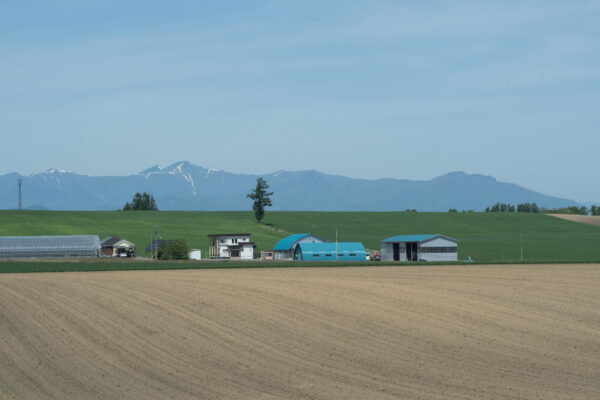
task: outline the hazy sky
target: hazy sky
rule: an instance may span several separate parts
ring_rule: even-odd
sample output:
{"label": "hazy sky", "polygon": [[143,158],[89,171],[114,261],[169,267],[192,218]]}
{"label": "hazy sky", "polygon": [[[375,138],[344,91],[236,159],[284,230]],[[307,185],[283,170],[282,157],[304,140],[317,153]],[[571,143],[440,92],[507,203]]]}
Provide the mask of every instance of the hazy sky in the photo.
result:
{"label": "hazy sky", "polygon": [[97,1],[3,0],[0,5],[0,171],[27,174],[58,167],[92,175],[135,173],[155,164],[165,165],[180,160],[233,172],[264,173],[282,169],[314,169],[353,177],[427,179],[455,170],[486,174],[543,192],[582,201],[600,201],[600,20],[600,0],[410,1]]}

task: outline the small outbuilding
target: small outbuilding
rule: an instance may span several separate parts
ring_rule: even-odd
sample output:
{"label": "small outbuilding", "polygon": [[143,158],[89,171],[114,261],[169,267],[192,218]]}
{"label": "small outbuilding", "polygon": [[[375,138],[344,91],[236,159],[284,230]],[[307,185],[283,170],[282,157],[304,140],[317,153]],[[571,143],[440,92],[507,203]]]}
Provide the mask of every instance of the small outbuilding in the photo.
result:
{"label": "small outbuilding", "polygon": [[111,236],[106,238],[101,241],[101,253],[103,256],[118,257],[135,257],[135,244],[126,240],[113,236]]}
{"label": "small outbuilding", "polygon": [[101,245],[98,235],[70,235],[68,236],[22,236],[0,237],[0,258],[64,258],[75,257],[80,258],[95,257],[99,257]]}
{"label": "small outbuilding", "polygon": [[273,260],[293,260],[294,258],[295,251],[298,245],[304,243],[324,243],[325,241],[311,234],[305,233],[299,234],[293,234],[287,237],[282,239],[277,242],[273,249]]}
{"label": "small outbuilding", "polygon": [[202,259],[201,256],[201,250],[199,249],[191,249],[188,254],[188,259],[191,260],[199,261]]}
{"label": "small outbuilding", "polygon": [[346,242],[332,243],[328,242],[326,243],[301,243],[296,246],[294,254],[294,260],[305,261],[366,261],[367,257],[367,253],[363,244],[356,242]]}
{"label": "small outbuilding", "polygon": [[251,233],[234,233],[232,234],[216,234],[208,235],[209,239],[209,257],[212,259],[227,259],[250,260],[254,259],[256,247],[255,243],[251,241]]}
{"label": "small outbuilding", "polygon": [[380,255],[382,261],[458,261],[458,256],[457,252],[458,240],[438,234],[422,234],[420,235],[402,235],[391,237],[382,241]]}

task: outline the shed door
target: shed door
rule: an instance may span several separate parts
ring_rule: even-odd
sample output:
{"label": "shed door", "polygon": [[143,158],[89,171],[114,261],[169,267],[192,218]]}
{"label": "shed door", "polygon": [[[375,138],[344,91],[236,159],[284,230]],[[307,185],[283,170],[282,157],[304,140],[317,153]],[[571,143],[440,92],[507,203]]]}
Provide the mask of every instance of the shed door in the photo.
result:
{"label": "shed door", "polygon": [[395,261],[399,261],[400,259],[400,244],[398,243],[393,243],[393,260]]}
{"label": "shed door", "polygon": [[406,249],[407,261],[418,261],[418,244],[415,242],[409,242],[411,243],[406,243]]}

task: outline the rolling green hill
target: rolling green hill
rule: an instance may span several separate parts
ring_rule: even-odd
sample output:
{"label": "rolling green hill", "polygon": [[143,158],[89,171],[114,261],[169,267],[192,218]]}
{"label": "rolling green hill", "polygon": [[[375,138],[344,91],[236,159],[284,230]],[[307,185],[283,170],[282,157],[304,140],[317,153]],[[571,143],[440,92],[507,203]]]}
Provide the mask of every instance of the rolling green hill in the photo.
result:
{"label": "rolling green hill", "polygon": [[134,242],[138,247],[138,254],[143,255],[143,249],[150,241],[154,226],[160,226],[161,236],[166,239],[184,238],[192,248],[199,248],[207,255],[208,241],[207,235],[213,233],[250,232],[259,250],[270,249],[278,239],[290,233],[310,232],[327,240],[334,241],[337,227],[339,241],[362,241],[369,249],[378,249],[380,240],[397,234],[438,233],[459,239],[459,259],[465,259],[469,256],[480,262],[496,262],[518,261],[520,257],[521,230],[523,234],[524,261],[541,262],[572,261],[600,261],[600,227],[562,220],[547,215],[508,213],[465,213],[353,212],[268,212],[262,224],[256,223],[251,212],[72,212],[46,211],[0,211],[0,235],[98,234],[102,238],[111,235],[116,235]]}

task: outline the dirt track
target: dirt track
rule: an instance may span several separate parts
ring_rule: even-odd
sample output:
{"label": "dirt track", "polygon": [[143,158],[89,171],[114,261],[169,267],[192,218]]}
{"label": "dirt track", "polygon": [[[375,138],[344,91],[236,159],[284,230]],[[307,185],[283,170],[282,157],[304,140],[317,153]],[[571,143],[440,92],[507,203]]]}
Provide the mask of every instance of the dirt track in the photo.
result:
{"label": "dirt track", "polygon": [[320,268],[25,274],[0,275],[0,399],[387,399],[600,399],[600,265],[591,265]]}
{"label": "dirt track", "polygon": [[584,223],[594,225],[600,225],[600,216],[579,215],[563,214],[549,214],[551,215],[560,218],[565,219],[570,221]]}

